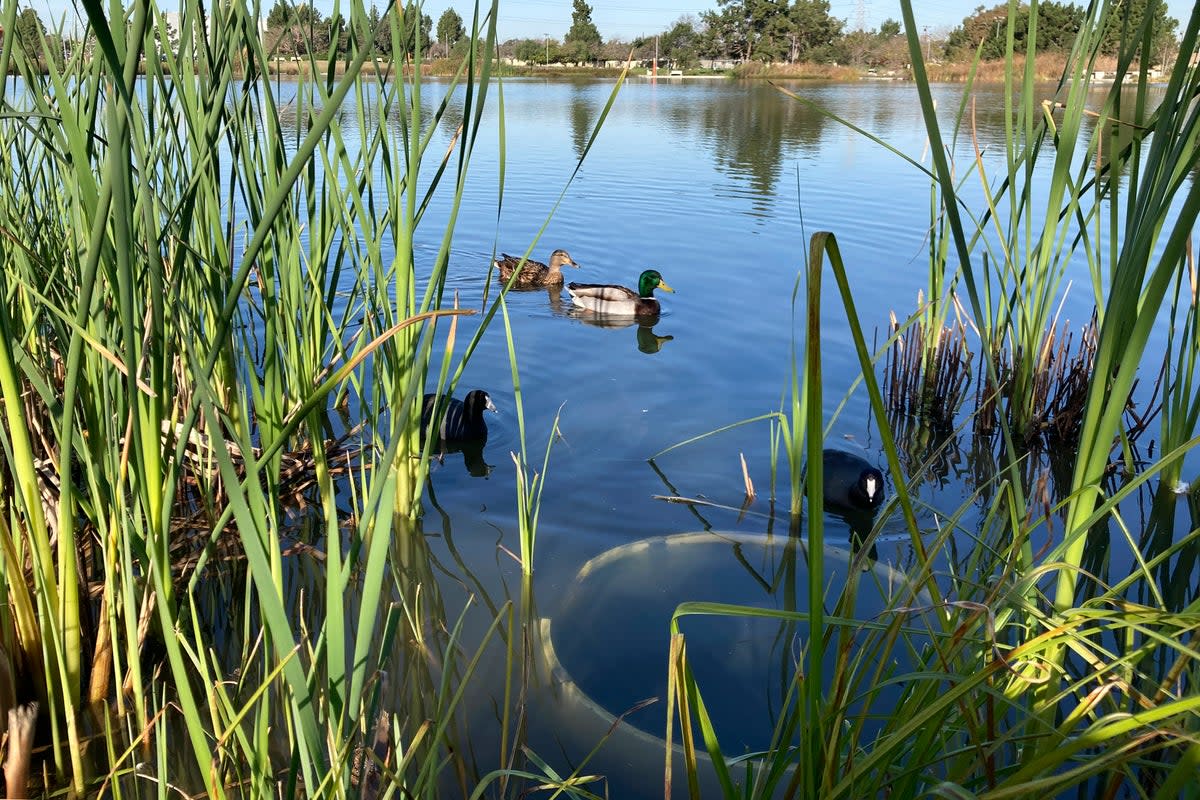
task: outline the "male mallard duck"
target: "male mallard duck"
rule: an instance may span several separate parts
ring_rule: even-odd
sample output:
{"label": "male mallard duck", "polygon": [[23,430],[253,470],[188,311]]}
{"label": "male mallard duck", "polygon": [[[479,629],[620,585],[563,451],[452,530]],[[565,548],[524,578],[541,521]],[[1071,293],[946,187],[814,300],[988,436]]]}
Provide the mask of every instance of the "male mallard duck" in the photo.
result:
{"label": "male mallard duck", "polygon": [[[565,264],[576,268],[580,267],[564,249],[557,249],[551,253],[549,265],[533,260],[526,260],[512,285],[518,288],[557,286],[561,285],[564,279],[561,270]],[[502,253],[500,258],[495,260],[494,264],[499,271],[502,281],[507,284],[510,278],[521,263],[521,258]]]}
{"label": "male mallard duck", "polygon": [[660,303],[652,296],[655,288],[670,292],[675,291],[662,280],[661,275],[655,270],[646,270],[640,275],[637,292],[623,286],[615,285],[569,283],[567,288],[575,305],[601,314],[646,316],[660,313]]}
{"label": "male mallard duck", "polygon": [[859,455],[839,449],[824,449],[823,454],[824,500],[826,508],[862,511],[873,511],[882,503],[884,496],[884,478],[882,472]]}
{"label": "male mallard duck", "polygon": [[[468,393],[463,401],[451,398],[446,405],[445,413],[437,430],[438,439],[444,442],[487,439],[487,428],[483,415],[486,410],[498,413],[486,391],[477,389]],[[437,403],[437,395],[431,393],[424,396],[421,420],[422,432],[427,435],[430,431]]]}

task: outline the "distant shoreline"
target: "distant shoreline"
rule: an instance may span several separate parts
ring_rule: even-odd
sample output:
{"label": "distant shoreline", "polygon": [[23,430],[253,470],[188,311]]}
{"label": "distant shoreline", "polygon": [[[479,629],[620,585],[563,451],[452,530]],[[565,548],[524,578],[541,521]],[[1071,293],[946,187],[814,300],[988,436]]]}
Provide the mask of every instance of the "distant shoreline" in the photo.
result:
{"label": "distant shoreline", "polygon": [[[828,64],[803,63],[771,65],[753,62],[725,71],[697,70],[674,75],[662,68],[655,77],[643,66],[629,69],[626,79],[640,81],[723,80],[798,80],[836,83],[875,82],[910,82],[914,79],[908,69],[879,69],[873,73],[865,68]],[[493,63],[491,73],[493,77],[561,79],[588,78],[619,78],[623,68],[558,65],[536,66]],[[312,62],[287,59],[273,59],[267,65],[271,77],[327,76],[328,64],[322,60]],[[935,62],[924,65],[930,83],[964,83],[971,73],[972,63]],[[1065,60],[1061,55],[1039,56],[1035,70],[1035,80],[1042,82],[1059,81],[1065,67]],[[975,66],[974,82],[981,85],[1003,83],[1006,77],[1006,65],[1002,62],[983,62]],[[461,62],[451,59],[432,59],[421,62],[422,75],[429,77],[451,77],[457,73]],[[362,68],[363,75],[382,75],[394,78],[398,74],[411,75],[411,66],[403,63],[398,70],[396,61],[367,61]],[[336,76],[344,75],[344,62],[336,62],[333,71]],[[1111,65],[1098,64],[1096,70],[1111,69]],[[1016,67],[1023,70],[1019,58]]]}

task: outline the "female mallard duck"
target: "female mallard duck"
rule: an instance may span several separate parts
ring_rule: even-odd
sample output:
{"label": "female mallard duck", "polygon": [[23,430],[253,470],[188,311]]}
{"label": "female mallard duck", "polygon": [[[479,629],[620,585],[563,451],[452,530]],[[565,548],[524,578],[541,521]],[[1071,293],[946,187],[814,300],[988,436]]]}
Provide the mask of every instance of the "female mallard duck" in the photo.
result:
{"label": "female mallard duck", "polygon": [[623,286],[613,285],[570,283],[567,288],[575,305],[598,313],[627,316],[646,316],[659,314],[661,309],[658,300],[653,297],[654,289],[661,289],[668,292],[675,291],[662,280],[661,275],[655,270],[646,270],[640,275],[637,292]]}
{"label": "female mallard duck", "polygon": [[[486,410],[498,413],[486,391],[477,389],[468,393],[463,401],[451,398],[447,401],[445,413],[437,430],[438,439],[443,442],[487,439],[487,428],[483,415]],[[425,436],[430,433],[439,396],[431,393],[424,396],[421,420],[422,432]]]}
{"label": "female mallard duck", "polygon": [[533,260],[526,260],[521,267],[521,258],[503,254],[493,262],[499,271],[502,281],[507,284],[515,271],[517,275],[511,286],[519,288],[545,287],[560,286],[564,280],[561,269],[565,264],[576,268],[580,267],[564,249],[557,249],[551,253],[549,265]]}
{"label": "female mallard duck", "polygon": [[839,449],[824,449],[823,454],[823,495],[826,508],[832,510],[843,509],[857,511],[874,511],[884,500],[884,480],[882,472],[859,455]]}

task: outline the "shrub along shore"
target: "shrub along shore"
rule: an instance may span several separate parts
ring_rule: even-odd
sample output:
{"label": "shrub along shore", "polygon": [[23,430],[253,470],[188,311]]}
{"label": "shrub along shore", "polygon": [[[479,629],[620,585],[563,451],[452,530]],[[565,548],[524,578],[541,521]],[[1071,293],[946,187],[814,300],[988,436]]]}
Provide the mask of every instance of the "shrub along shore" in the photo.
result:
{"label": "shrub along shore", "polygon": [[[749,62],[728,70],[683,70],[684,76],[703,76],[755,80],[803,80],[837,82],[853,82],[863,80],[913,81],[911,70],[870,71],[865,68],[843,65],[802,62],[792,64]],[[938,62],[925,65],[929,81],[935,83],[962,83],[972,77],[976,84],[1000,84],[1004,82],[1009,68],[1024,72],[1026,58],[1016,54],[1011,66],[1004,60],[974,62]],[[497,62],[492,74],[497,77],[547,78],[618,78],[626,72],[623,67],[556,64],[547,66]],[[328,75],[329,61],[274,57],[265,63],[271,76],[304,77]],[[1034,60],[1033,73],[1035,82],[1051,82],[1061,78],[1067,58],[1059,53],[1037,54]],[[421,61],[421,74],[427,77],[453,77],[462,63],[455,59],[437,58]],[[397,73],[397,62],[390,59],[375,59],[364,63],[361,71],[366,75],[412,75],[411,62],[402,64],[402,72]],[[1095,70],[1111,73],[1118,66],[1115,58],[1098,58]],[[634,64],[629,73],[633,77],[649,76],[650,67]],[[347,67],[343,59],[334,62],[333,75],[344,76]],[[669,78],[668,69],[659,68],[657,78]]]}

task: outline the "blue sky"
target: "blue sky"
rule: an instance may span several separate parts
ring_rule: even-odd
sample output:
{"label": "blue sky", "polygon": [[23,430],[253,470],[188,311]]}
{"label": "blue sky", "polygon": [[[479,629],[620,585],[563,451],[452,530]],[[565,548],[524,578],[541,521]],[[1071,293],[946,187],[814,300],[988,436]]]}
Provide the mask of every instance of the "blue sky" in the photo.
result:
{"label": "blue sky", "polygon": [[[718,8],[716,0],[589,0],[594,21],[604,39],[617,37],[627,40],[639,35],[662,32],[682,15],[698,16],[699,12]],[[571,25],[572,0],[500,0],[500,39],[523,37],[537,38],[547,34],[552,38],[561,39]],[[931,30],[954,28],[980,4],[990,8],[1004,0],[913,0],[914,13],[918,26],[928,25]],[[866,28],[873,29],[889,17],[899,20],[901,16],[899,0],[830,0],[831,14],[847,21],[851,29],[857,27],[860,11]],[[446,7],[452,7],[465,18],[474,5],[466,0],[425,0],[425,10],[435,21]],[[1167,0],[1171,15],[1183,22],[1193,6],[1189,0]],[[1075,0],[1076,4],[1086,4],[1085,0]]]}
{"label": "blue sky", "polygon": [[[717,0],[589,0],[593,19],[603,37],[628,40],[640,35],[653,34],[667,29],[679,17],[717,8]],[[499,34],[501,39],[548,37],[561,40],[571,24],[572,0],[500,0]],[[914,13],[918,25],[934,31],[951,29],[956,26],[979,5],[994,6],[1003,0],[914,0]],[[851,29],[856,28],[860,18],[867,29],[875,29],[883,19],[901,17],[898,0],[830,0],[831,14],[847,21]],[[436,21],[447,7],[452,7],[466,20],[474,9],[474,0],[425,0],[424,11]],[[48,23],[58,19],[64,12],[73,17],[71,0],[26,0]],[[1169,12],[1182,23],[1192,8],[1190,0],[1167,0]],[[332,7],[332,0],[315,0],[315,5],[326,14]],[[261,0],[265,13],[274,0]],[[174,6],[173,0],[159,0],[166,7]],[[385,0],[375,0],[381,7]]]}

